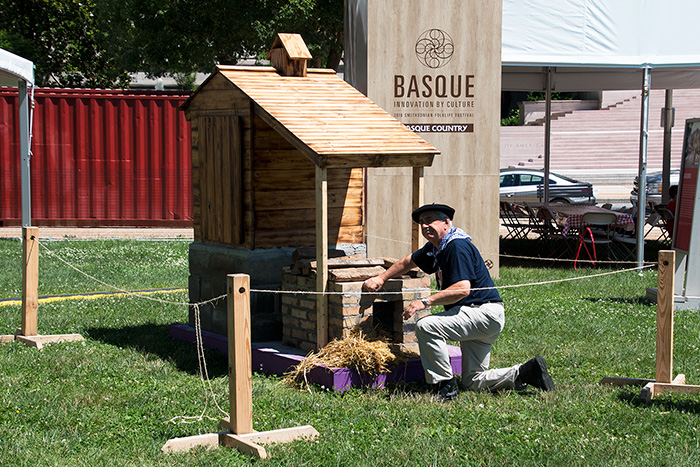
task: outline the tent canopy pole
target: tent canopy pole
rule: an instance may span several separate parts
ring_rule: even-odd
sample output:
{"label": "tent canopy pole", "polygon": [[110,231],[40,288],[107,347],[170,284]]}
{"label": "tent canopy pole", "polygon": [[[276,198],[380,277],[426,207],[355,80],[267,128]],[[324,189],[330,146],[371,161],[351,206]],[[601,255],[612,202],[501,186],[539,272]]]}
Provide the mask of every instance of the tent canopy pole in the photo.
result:
{"label": "tent canopy pole", "polygon": [[644,68],[643,73],[642,97],[640,138],[638,186],[637,221],[636,231],[637,249],[637,264],[640,269],[643,265],[644,259],[644,229],[646,217],[646,179],[647,157],[648,135],[649,101],[649,96],[651,76],[649,68]]}
{"label": "tent canopy pole", "polygon": [[545,70],[546,78],[546,84],[545,95],[546,99],[545,116],[545,130],[544,153],[544,181],[543,200],[544,204],[549,204],[549,176],[550,172],[551,132],[551,105],[552,97],[551,93],[552,85],[552,68],[547,66]]}
{"label": "tent canopy pole", "polygon": [[20,140],[21,174],[21,202],[22,226],[27,227],[31,227],[31,196],[30,173],[29,128],[29,103],[26,80],[19,80],[19,118]]}

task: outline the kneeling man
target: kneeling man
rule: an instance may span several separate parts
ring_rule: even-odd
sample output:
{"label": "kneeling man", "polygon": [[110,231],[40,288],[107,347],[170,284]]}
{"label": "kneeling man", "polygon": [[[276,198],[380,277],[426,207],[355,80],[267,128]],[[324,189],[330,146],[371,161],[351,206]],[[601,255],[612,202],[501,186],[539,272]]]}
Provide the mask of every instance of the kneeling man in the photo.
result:
{"label": "kneeling man", "polygon": [[404,309],[403,317],[408,320],[418,311],[437,305],[443,305],[446,311],[421,318],[416,325],[416,334],[427,382],[435,385],[438,400],[447,401],[457,396],[459,389],[451,368],[446,340],[460,341],[462,356],[462,384],[466,389],[496,391],[502,389],[523,389],[527,384],[549,392],[555,388],[543,358],[538,356],[522,364],[517,364],[509,368],[489,369],[491,347],[503,329],[505,319],[503,303],[478,250],[464,231],[451,225],[455,210],[444,204],[429,204],[416,209],[412,214],[412,219],[420,225],[421,233],[428,241],[422,248],[397,262],[384,273],[366,280],[362,286],[369,291],[379,291],[387,280],[404,274],[416,266],[428,274],[435,273],[439,291],[427,298],[412,302]]}

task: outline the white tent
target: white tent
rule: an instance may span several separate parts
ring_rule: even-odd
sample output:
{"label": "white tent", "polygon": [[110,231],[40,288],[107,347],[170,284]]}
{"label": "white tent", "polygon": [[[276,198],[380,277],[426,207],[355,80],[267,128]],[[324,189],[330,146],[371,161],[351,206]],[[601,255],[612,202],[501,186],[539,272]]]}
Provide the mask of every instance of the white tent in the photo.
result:
{"label": "white tent", "polygon": [[[640,89],[643,100],[640,129],[640,155],[639,172],[640,186],[646,186],[646,144],[648,132],[648,89],[665,89],[700,88],[700,50],[697,46],[696,22],[700,15],[700,3],[695,0],[679,0],[675,2],[660,0],[558,0],[554,2],[546,0],[503,0],[502,61],[502,89],[508,91],[546,91],[548,105],[553,92]],[[638,216],[637,237],[637,260],[640,267],[643,260],[643,236],[644,216]],[[545,125],[545,173],[549,172],[549,105]],[[639,206],[646,206],[645,190],[639,190]]]}
{"label": "white tent", "polygon": [[19,87],[19,107],[21,174],[22,198],[22,226],[31,226],[30,170],[30,147],[31,143],[30,114],[28,88],[34,86],[34,66],[32,62],[0,48],[0,86],[6,86]]}

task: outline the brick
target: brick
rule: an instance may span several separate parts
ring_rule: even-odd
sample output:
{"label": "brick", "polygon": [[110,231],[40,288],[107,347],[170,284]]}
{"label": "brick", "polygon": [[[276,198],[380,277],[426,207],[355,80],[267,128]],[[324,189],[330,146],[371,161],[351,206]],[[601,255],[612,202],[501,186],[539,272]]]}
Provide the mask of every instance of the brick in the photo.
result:
{"label": "brick", "polygon": [[317,323],[306,320],[299,322],[299,328],[306,330],[315,330],[316,328],[316,324]]}
{"label": "brick", "polygon": [[411,333],[406,333],[402,335],[402,342],[400,343],[417,343],[417,338],[415,334]]}
{"label": "brick", "polygon": [[347,317],[343,319],[343,328],[351,328],[356,326],[360,326],[366,324],[372,325],[373,323],[372,316],[358,316],[354,317]]}
{"label": "brick", "polygon": [[391,279],[387,281],[386,281],[383,286],[383,291],[400,291],[403,287],[403,280],[401,279]]}
{"label": "brick", "polygon": [[307,320],[308,318],[308,312],[307,310],[299,309],[292,309],[292,314],[291,312],[292,317],[303,320]]}
{"label": "brick", "polygon": [[429,310],[422,310],[415,313],[413,318],[414,320],[414,322],[419,320],[420,319],[431,314],[431,311]]}
{"label": "brick", "polygon": [[345,319],[338,316],[331,316],[328,321],[330,326],[331,325],[339,327],[344,327],[345,323]]}
{"label": "brick", "polygon": [[299,300],[299,306],[300,308],[304,308],[308,310],[315,310],[316,306],[316,301],[311,299],[305,298]]}
{"label": "brick", "polygon": [[307,352],[316,350],[316,345],[317,344],[306,341],[304,341],[299,343],[296,347]]}
{"label": "brick", "polygon": [[336,339],[342,339],[343,337],[343,329],[340,327],[329,327],[329,333],[328,331],[329,336],[329,340]]}
{"label": "brick", "polygon": [[336,292],[356,292],[360,293],[363,292],[362,289],[363,282],[336,282],[330,284],[329,290]]}
{"label": "brick", "polygon": [[298,280],[297,285],[300,287],[304,288],[307,290],[315,290],[316,288],[316,282],[315,277],[298,276]]}
{"label": "brick", "polygon": [[293,347],[299,348],[299,340],[287,335],[284,335],[282,341],[283,344],[286,345]]}
{"label": "brick", "polygon": [[292,329],[291,331],[291,335],[295,338],[302,340],[307,338],[307,334],[304,330],[298,329]]}
{"label": "brick", "polygon": [[369,314],[371,313],[371,308],[369,313],[367,313],[367,309],[364,309],[358,306],[346,306],[342,307],[341,312],[342,316],[352,316],[364,314],[366,313]]}

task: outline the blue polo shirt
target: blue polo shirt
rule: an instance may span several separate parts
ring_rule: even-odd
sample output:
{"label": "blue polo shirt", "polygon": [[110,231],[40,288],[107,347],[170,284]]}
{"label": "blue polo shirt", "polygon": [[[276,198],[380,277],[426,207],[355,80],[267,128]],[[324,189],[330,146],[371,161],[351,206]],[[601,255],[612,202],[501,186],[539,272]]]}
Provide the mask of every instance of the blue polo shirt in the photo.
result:
{"label": "blue polo shirt", "polygon": [[[494,283],[478,250],[470,240],[459,238],[451,241],[446,246],[437,256],[437,266],[434,267],[433,246],[429,241],[419,250],[412,254],[412,260],[420,269],[429,274],[435,273],[439,289],[444,290],[453,284],[463,280],[469,280],[472,289],[494,287]],[[454,304],[445,307],[470,305],[496,301],[502,301],[496,288],[485,290],[474,290],[466,297]]]}

